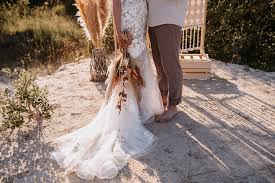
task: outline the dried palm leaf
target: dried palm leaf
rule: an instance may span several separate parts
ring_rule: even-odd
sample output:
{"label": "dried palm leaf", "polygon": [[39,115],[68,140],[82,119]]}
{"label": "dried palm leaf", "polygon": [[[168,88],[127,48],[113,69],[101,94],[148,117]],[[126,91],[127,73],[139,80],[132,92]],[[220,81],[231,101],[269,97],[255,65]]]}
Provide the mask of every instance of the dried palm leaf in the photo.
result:
{"label": "dried palm leaf", "polygon": [[76,0],[75,6],[77,7],[78,11],[76,15],[78,16],[78,21],[81,26],[82,27],[87,38],[92,41],[96,48],[100,48],[102,45],[102,38],[104,34],[107,23],[109,16],[109,0]]}
{"label": "dried palm leaf", "polygon": [[105,94],[105,101],[107,102],[109,99],[111,95],[113,89],[117,84],[119,80],[118,76],[117,75],[119,67],[121,61],[121,57],[117,59],[112,63],[111,64],[108,69],[108,77],[105,83],[107,84],[107,86]]}
{"label": "dried palm leaf", "polygon": [[110,4],[109,0],[99,0],[99,12],[101,21],[102,31],[102,35],[104,35],[105,31],[106,28],[108,23],[108,19],[110,18]]}
{"label": "dried palm leaf", "polygon": [[121,91],[119,92],[117,108],[118,108],[120,112],[122,108],[122,103],[126,101],[127,99],[126,84],[131,84],[133,88],[134,92],[134,94],[139,104],[141,100],[141,91],[144,86],[145,86],[145,82],[141,74],[140,70],[138,66],[133,59],[127,58],[121,56],[109,66],[109,73],[108,78],[106,81],[107,85],[107,89],[105,95],[106,102],[108,102],[114,88],[119,84],[121,85]]}

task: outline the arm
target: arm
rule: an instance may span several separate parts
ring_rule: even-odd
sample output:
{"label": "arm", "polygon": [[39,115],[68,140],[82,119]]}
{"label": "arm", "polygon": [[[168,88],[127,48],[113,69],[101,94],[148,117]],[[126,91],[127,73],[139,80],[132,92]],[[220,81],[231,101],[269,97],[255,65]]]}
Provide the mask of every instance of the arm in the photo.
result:
{"label": "arm", "polygon": [[120,48],[124,49],[128,48],[128,47],[131,43],[131,41],[127,38],[126,34],[125,36],[121,30],[121,0],[113,0],[113,10],[114,22],[116,34],[118,42]]}
{"label": "arm", "polygon": [[113,0],[113,9],[114,23],[115,27],[116,35],[119,36],[122,34],[121,29],[121,0]]}

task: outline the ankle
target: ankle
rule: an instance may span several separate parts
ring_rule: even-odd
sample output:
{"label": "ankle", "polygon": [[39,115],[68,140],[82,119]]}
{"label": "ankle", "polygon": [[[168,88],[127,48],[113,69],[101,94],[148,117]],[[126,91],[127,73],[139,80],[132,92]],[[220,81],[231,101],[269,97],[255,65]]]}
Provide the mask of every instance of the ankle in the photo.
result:
{"label": "ankle", "polygon": [[167,108],[168,110],[177,111],[178,109],[176,105],[168,105]]}
{"label": "ankle", "polygon": [[167,107],[168,103],[168,96],[162,95],[162,100],[164,107]]}
{"label": "ankle", "polygon": [[166,95],[162,95],[162,100],[167,102],[168,100],[168,96]]}

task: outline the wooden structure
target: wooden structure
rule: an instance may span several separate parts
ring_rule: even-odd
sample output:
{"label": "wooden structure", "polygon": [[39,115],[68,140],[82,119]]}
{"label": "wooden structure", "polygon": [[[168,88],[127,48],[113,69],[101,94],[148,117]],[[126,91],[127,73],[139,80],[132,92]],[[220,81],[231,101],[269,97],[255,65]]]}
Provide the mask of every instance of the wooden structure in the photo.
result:
{"label": "wooden structure", "polygon": [[204,44],[205,40],[206,19],[207,7],[207,0],[189,0],[184,24],[182,31],[182,38],[180,54],[180,63],[182,68],[183,74],[183,79],[208,79],[210,74],[211,64],[210,60],[205,52]]}

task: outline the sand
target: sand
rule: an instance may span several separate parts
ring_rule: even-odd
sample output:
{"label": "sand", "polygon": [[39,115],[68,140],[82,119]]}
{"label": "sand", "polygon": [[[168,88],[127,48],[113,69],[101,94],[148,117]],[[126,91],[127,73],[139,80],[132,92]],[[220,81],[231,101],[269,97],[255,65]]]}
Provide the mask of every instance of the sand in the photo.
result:
{"label": "sand", "polygon": [[[74,63],[61,66],[55,74],[38,77],[37,83],[41,86],[48,86],[50,102],[56,106],[55,112],[52,119],[43,122],[43,126],[32,129],[26,129],[11,138],[12,140],[7,142],[2,135],[0,142],[0,182],[23,182],[30,183],[35,182],[88,183],[92,182],[99,183],[177,183],[229,183],[233,182],[246,183],[268,183],[275,182],[275,73],[269,73],[249,68],[249,67],[213,61],[211,79],[205,81],[195,80],[184,80],[183,87],[182,102],[179,106],[180,112],[171,122],[164,124],[153,123],[146,126],[160,139],[157,147],[149,154],[138,160],[132,159],[114,180],[98,180],[90,181],[82,180],[74,175],[64,176],[63,172],[54,161],[50,159],[49,152],[53,149],[50,143],[52,139],[72,131],[88,123],[96,114],[103,102],[105,85],[101,83],[93,83],[89,81],[89,60],[83,60],[78,63]],[[0,88],[5,87],[11,81],[0,77]]]}

